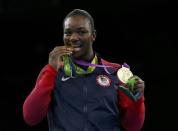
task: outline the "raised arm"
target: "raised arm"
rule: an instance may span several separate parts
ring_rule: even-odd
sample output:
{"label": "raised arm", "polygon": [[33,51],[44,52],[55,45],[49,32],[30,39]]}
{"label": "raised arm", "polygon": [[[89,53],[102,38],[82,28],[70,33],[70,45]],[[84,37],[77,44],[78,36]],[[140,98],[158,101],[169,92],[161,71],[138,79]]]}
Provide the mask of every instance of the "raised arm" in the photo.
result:
{"label": "raised arm", "polygon": [[119,90],[118,92],[119,100],[119,105],[121,112],[121,123],[125,130],[126,131],[140,131],[143,126],[144,121],[145,117],[145,113],[144,94],[144,83],[140,78],[137,83],[134,88],[135,88],[135,92],[139,92],[141,95],[139,97],[136,101],[132,99],[124,92]]}
{"label": "raised arm", "polygon": [[64,55],[70,55],[74,49],[68,48],[65,46],[56,46],[49,54],[49,64],[44,67],[41,71],[38,77],[34,88],[27,98],[26,99],[23,105],[23,116],[26,123],[32,126],[38,124],[46,115],[48,111],[48,108],[50,104],[51,98],[51,91],[53,90],[54,86],[54,82],[59,68],[63,67],[64,62],[63,64],[62,57]]}
{"label": "raised arm", "polygon": [[37,124],[46,116],[51,99],[51,91],[52,91],[54,86],[54,82],[56,75],[57,72],[55,71],[53,67],[52,68],[49,64],[45,66],[41,71],[36,82],[35,86],[32,91],[25,100],[24,104],[23,105],[23,115],[24,119],[27,124],[32,126]]}

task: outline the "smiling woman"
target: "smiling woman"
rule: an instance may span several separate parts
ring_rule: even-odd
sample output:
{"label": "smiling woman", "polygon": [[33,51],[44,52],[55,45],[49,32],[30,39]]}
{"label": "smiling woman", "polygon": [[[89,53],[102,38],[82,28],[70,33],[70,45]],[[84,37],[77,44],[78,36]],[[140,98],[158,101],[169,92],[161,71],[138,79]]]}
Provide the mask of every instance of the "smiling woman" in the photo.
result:
{"label": "smiling woman", "polygon": [[90,22],[91,23],[87,17],[79,15],[72,15],[74,16],[66,17],[64,24],[64,44],[68,46],[72,46],[74,49],[73,56],[77,59],[82,59],[88,61],[89,61],[94,57],[94,53],[92,49],[92,44],[96,37],[96,35],[94,31],[93,32],[91,26]]}
{"label": "smiling woman", "polygon": [[[25,122],[32,126],[40,123],[47,115],[48,119],[49,130],[54,131],[119,131],[123,130],[128,131],[140,131],[143,125],[145,116],[144,93],[144,82],[138,76],[131,88],[128,86],[127,82],[133,78],[129,78],[125,83],[120,84],[121,82],[117,75],[117,71],[122,67],[120,64],[108,62],[102,58],[94,51],[92,46],[96,36],[93,19],[87,11],[79,9],[75,9],[65,17],[63,25],[64,29],[63,39],[64,41],[64,45],[55,47],[49,54],[49,62],[41,71],[38,77],[34,88],[25,100],[23,107],[23,114]],[[126,88],[129,93],[126,93],[118,87]],[[128,94],[132,94],[133,97],[138,97],[134,101]],[[134,95],[140,93],[139,97]]]}

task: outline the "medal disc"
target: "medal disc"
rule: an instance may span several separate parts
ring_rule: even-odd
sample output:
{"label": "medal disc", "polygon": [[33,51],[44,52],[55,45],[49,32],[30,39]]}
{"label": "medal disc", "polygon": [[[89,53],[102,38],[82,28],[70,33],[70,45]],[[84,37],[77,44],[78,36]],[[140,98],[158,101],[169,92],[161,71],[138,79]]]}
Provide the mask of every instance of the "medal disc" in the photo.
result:
{"label": "medal disc", "polygon": [[133,74],[130,70],[129,68],[122,66],[122,68],[120,68],[117,72],[118,79],[123,83],[126,84],[129,78],[133,76]]}

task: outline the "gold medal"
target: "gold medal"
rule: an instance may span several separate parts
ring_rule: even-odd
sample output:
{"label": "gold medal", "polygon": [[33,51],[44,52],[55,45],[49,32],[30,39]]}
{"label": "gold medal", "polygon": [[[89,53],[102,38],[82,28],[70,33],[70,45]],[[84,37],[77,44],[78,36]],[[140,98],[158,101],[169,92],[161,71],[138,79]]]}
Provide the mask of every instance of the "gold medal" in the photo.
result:
{"label": "gold medal", "polygon": [[122,68],[120,68],[117,72],[118,79],[123,83],[126,84],[129,79],[130,78],[134,75],[133,74],[130,70],[129,68],[122,66]]}

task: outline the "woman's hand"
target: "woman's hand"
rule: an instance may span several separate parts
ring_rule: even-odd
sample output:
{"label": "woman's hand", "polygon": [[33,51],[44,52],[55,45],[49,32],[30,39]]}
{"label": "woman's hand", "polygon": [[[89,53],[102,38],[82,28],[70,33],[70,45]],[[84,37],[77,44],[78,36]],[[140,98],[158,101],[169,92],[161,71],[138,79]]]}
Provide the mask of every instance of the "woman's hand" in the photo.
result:
{"label": "woman's hand", "polygon": [[63,46],[59,46],[55,47],[49,54],[49,58],[48,63],[49,64],[57,71],[62,67],[64,66],[64,64],[62,60],[62,56],[65,55],[71,55],[73,51],[73,49],[69,47]]}

